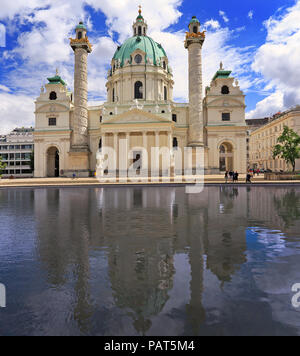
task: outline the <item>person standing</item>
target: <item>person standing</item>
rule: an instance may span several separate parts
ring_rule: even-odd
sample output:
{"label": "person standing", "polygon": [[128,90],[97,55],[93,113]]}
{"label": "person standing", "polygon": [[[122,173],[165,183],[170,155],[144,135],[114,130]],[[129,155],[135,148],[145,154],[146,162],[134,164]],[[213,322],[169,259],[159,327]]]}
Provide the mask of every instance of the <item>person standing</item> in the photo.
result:
{"label": "person standing", "polygon": [[239,175],[237,171],[234,173],[234,179],[233,180],[237,182],[238,182],[238,177]]}
{"label": "person standing", "polygon": [[226,171],[225,174],[225,182],[228,183],[228,171]]}
{"label": "person standing", "polygon": [[246,179],[246,183],[252,183],[251,180],[251,174],[250,173],[251,172],[247,173]]}

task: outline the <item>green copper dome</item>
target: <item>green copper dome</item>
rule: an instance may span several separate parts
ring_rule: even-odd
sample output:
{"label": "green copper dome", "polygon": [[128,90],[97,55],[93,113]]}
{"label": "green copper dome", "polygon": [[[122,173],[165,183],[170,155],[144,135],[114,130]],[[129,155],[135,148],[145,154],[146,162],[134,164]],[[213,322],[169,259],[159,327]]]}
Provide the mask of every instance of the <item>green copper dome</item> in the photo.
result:
{"label": "green copper dome", "polygon": [[167,57],[166,53],[162,46],[147,36],[135,36],[125,41],[123,45],[118,48],[114,55],[113,60],[120,60],[121,67],[125,66],[124,65],[126,60],[132,60],[131,56],[134,51],[138,49],[146,53],[146,62],[150,58],[155,66],[157,64],[157,60],[164,57]]}
{"label": "green copper dome", "polygon": [[196,16],[193,16],[190,22],[190,24],[193,23],[200,23]]}
{"label": "green copper dome", "polygon": [[86,27],[83,22],[80,22],[79,25],[77,25],[76,29],[82,29],[86,30]]}

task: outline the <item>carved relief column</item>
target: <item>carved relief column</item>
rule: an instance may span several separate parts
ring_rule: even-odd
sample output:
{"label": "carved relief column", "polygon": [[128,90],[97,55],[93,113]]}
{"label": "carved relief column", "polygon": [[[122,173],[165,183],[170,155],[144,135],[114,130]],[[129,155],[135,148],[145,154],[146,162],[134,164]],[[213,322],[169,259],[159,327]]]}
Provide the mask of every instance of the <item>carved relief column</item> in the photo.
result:
{"label": "carved relief column", "polygon": [[81,21],[76,28],[76,39],[70,38],[70,45],[74,52],[75,59],[74,82],[74,115],[71,124],[72,133],[71,140],[71,147],[69,153],[69,166],[66,174],[70,176],[74,174],[78,177],[88,177],[90,173],[90,153],[88,139],[88,110],[87,103],[88,89],[87,66],[87,60],[88,54],[92,52],[92,47],[86,35],[87,31],[85,26]]}

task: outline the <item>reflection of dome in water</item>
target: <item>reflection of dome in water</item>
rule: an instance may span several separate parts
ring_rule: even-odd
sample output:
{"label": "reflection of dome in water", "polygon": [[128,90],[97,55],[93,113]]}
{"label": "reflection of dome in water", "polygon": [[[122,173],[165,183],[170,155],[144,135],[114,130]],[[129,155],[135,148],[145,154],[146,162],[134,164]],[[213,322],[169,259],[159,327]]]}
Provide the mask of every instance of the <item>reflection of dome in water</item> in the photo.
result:
{"label": "reflection of dome in water", "polygon": [[157,240],[152,240],[149,247],[149,240],[142,239],[133,245],[123,240],[118,246],[118,249],[110,252],[109,261],[109,272],[115,303],[120,308],[127,309],[129,314],[134,321],[134,327],[139,333],[144,334],[151,326],[151,317],[159,314],[162,310],[169,297],[168,292],[172,289],[173,283],[172,279],[174,274],[173,257],[168,256],[172,249],[169,243],[157,244]]}

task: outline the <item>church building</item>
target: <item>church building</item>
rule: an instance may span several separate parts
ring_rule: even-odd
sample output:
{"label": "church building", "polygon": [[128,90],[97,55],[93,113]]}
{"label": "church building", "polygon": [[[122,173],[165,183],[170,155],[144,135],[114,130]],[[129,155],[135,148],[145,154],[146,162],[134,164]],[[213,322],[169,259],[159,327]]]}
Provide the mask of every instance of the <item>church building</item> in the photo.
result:
{"label": "church building", "polygon": [[[202,47],[205,41],[205,31],[200,32],[200,23],[196,17],[191,18],[184,45],[188,52],[189,103],[177,103],[173,101],[173,88],[174,84],[171,66],[164,48],[147,35],[148,27],[140,8],[139,15],[133,25],[133,36],[116,49],[107,78],[107,100],[102,106],[88,106],[88,55],[93,51],[87,35],[87,28],[81,21],[76,28],[76,37],[70,39],[70,45],[74,52],[75,63],[74,76],[74,93],[69,91],[66,84],[57,71],[56,76],[48,78],[48,84],[41,88],[40,96],[36,99],[34,140],[35,146],[35,177],[81,177],[93,176],[97,168],[97,160],[103,147],[112,147],[116,153],[113,166],[119,171],[125,171],[136,162],[141,174],[148,174],[153,157],[153,146],[162,149],[167,148],[175,157],[173,174],[182,174],[182,163],[185,159],[184,152],[186,147],[202,148],[204,152],[204,168],[206,174],[218,174],[230,169],[242,173],[246,173],[246,147],[245,96],[240,89],[238,81],[230,76],[231,72],[224,69],[222,63],[212,79],[210,86],[205,88],[204,97],[202,86]],[[171,172],[160,159],[158,165],[159,174],[166,170]]]}

